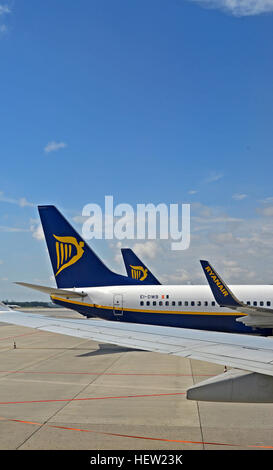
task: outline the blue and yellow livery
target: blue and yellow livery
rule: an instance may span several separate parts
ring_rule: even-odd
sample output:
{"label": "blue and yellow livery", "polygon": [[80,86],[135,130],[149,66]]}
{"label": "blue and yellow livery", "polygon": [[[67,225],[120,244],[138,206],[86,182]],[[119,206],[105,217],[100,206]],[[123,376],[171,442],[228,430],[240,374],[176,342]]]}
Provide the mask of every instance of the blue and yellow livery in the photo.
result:
{"label": "blue and yellow livery", "polygon": [[128,277],[138,280],[144,284],[153,285],[159,285],[161,284],[158,280],[133,251],[132,249],[126,248],[122,248],[121,250]]}
{"label": "blue and yellow livery", "polygon": [[38,206],[39,213],[53,270],[58,288],[85,287],[89,287],[115,285],[126,285],[139,284],[139,281],[115,273],[109,269],[75,230],[58,210],[55,206]]}
{"label": "blue and yellow livery", "polygon": [[[126,322],[230,332],[253,333],[253,328],[240,320],[250,312],[265,311],[265,316],[268,312],[271,320],[270,308],[273,304],[273,286],[243,286],[232,286],[232,293],[208,262],[204,262],[203,267],[210,285],[179,285],[161,285],[148,269],[131,250],[123,250],[126,260],[128,277],[112,272],[100,259],[57,209],[53,206],[39,206],[39,212],[55,277],[57,288],[21,283],[21,284],[50,294],[52,299],[55,303],[77,311],[87,317],[97,317],[122,322]],[[264,328],[260,328],[255,331],[260,334],[271,334],[273,323],[269,321]],[[235,296],[240,297],[240,303]],[[254,307],[245,308],[250,305]],[[259,303],[259,308],[255,307]]]}

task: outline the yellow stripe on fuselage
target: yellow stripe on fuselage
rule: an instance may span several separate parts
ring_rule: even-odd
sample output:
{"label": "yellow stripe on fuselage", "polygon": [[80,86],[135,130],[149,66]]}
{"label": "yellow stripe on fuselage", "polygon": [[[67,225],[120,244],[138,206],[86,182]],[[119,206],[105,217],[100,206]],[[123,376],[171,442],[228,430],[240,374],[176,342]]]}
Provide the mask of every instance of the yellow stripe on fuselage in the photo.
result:
{"label": "yellow stripe on fuselage", "polygon": [[[124,308],[121,310],[125,311],[134,312],[147,313],[168,314],[191,315],[200,315],[229,316],[233,316],[248,315],[240,312],[233,313],[231,312],[206,312],[184,311],[178,311],[172,310],[174,311],[156,310],[149,310],[129,308]],[[113,310],[113,306],[106,306],[95,304],[90,304],[62,298],[56,297],[58,296],[51,295],[51,300],[57,300],[61,301],[65,303],[71,303],[76,305],[96,308],[100,309],[104,309]]]}

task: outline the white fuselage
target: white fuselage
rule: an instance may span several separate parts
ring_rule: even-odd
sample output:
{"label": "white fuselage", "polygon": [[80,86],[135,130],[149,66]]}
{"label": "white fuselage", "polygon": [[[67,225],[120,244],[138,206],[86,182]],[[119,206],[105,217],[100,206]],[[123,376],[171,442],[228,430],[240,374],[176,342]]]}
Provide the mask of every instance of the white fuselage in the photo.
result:
{"label": "white fuselage", "polygon": [[[100,317],[106,319],[137,323],[144,323],[179,327],[231,332],[253,333],[253,328],[235,320],[239,317],[244,317],[245,313],[232,309],[220,307],[216,302],[208,285],[152,285],[132,286],[124,285],[117,286],[76,288],[72,290],[80,293],[84,292],[85,296],[76,299],[68,296],[66,298],[52,295],[52,300],[56,303],[75,310],[88,317]],[[249,305],[269,308],[273,308],[273,285],[235,285],[230,287],[238,299]],[[263,333],[267,334],[268,330]]]}
{"label": "white fuselage", "polygon": [[[209,313],[210,312],[224,312],[234,313],[234,310],[219,307],[215,301],[209,286],[203,285],[185,285],[181,286],[175,285],[145,285],[141,286],[113,286],[107,287],[79,288],[74,290],[79,292],[83,291],[89,295],[82,299],[82,303],[93,304],[109,307],[113,307],[114,296],[118,294],[122,296],[122,307],[129,310],[133,309],[141,310],[172,311],[175,313],[180,311]],[[239,300],[250,305],[273,308],[273,285],[230,285],[231,289]]]}
{"label": "white fuselage", "polygon": [[[84,291],[87,295],[77,302],[70,300],[67,303],[69,308],[69,302],[85,306],[95,306],[99,308],[104,308],[113,309],[113,306],[119,306],[124,312],[129,311],[164,313],[214,314],[219,313],[222,315],[235,314],[233,310],[226,308],[219,307],[214,298],[209,287],[205,285],[154,285],[132,286],[124,286],[91,287],[81,288],[75,288],[74,291],[79,292]],[[269,285],[232,285],[230,287],[238,299],[252,306],[261,306],[271,308],[273,307],[273,286]],[[58,297],[53,296],[53,300]]]}

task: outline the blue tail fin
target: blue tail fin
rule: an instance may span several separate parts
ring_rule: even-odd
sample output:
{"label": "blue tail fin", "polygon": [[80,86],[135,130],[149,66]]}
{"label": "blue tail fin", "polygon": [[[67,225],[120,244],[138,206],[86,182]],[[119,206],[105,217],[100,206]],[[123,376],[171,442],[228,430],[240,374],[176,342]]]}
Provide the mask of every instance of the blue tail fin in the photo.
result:
{"label": "blue tail fin", "polygon": [[215,299],[218,304],[223,307],[236,307],[241,305],[241,303],[235,296],[218,274],[212,267],[208,261],[204,260],[200,260],[203,270]]}
{"label": "blue tail fin", "polygon": [[121,249],[124,262],[129,279],[130,278],[139,280],[141,283],[153,285],[156,284],[161,284],[152,273],[148,269],[144,264],[135,254],[131,249]]}
{"label": "blue tail fin", "polygon": [[117,274],[111,271],[100,259],[68,222],[55,206],[39,206],[38,208],[44,232],[49,253],[53,270],[58,288],[87,287],[134,284],[140,285],[139,281],[130,279],[128,277]]}

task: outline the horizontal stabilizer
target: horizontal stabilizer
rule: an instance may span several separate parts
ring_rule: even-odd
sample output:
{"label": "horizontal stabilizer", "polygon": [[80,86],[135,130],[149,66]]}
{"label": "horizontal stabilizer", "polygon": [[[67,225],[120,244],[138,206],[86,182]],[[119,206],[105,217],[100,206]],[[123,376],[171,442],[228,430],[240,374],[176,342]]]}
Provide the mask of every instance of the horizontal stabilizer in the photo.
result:
{"label": "horizontal stabilizer", "polygon": [[8,311],[12,309],[10,307],[6,305],[1,302],[0,303],[0,311]]}
{"label": "horizontal stabilizer", "polygon": [[71,298],[72,297],[85,297],[87,294],[84,292],[78,292],[71,290],[67,289],[61,289],[45,286],[36,285],[23,282],[16,282],[14,283],[25,287],[26,287],[51,295],[56,295],[63,296]]}

